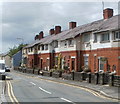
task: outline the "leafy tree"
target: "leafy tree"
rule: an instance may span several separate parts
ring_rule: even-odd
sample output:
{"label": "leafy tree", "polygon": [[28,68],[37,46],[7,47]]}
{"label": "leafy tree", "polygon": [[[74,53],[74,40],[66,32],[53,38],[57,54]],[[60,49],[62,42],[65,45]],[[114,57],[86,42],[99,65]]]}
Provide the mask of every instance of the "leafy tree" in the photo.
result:
{"label": "leafy tree", "polygon": [[18,46],[14,46],[14,47],[9,49],[9,51],[8,55],[11,57],[19,51],[28,44],[21,44]]}

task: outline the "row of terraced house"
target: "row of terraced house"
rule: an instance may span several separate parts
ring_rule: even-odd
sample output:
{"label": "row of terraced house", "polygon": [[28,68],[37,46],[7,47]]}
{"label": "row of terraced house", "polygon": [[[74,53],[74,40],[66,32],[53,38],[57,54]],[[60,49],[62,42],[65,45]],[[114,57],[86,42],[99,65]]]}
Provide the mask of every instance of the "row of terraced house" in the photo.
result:
{"label": "row of terraced house", "polygon": [[23,62],[23,66],[25,66],[29,68],[37,68],[45,70],[50,70],[56,67],[60,67],[58,68],[63,69],[68,66],[69,71],[81,71],[81,70],[84,66],[88,66],[92,73],[97,71],[100,72],[113,72],[117,74],[118,75],[120,75],[120,29],[119,24],[120,26],[119,17],[120,15],[117,15],[113,16],[113,9],[109,8],[107,8],[103,10],[103,19],[90,23],[83,25],[79,26],[78,27],[76,22],[69,22],[69,29],[67,30],[62,31],[62,30],[61,26],[55,26],[55,28],[49,30],[49,35],[45,36],[44,35],[43,31],[41,31],[38,36],[37,34],[35,37],[35,41],[32,43],[23,48],[22,52]]}

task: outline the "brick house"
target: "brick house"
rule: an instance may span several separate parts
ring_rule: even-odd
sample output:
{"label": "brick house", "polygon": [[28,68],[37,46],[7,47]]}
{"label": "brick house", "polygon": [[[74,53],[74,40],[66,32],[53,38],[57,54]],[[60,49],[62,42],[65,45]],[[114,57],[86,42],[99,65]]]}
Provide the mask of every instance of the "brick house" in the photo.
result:
{"label": "brick house", "polygon": [[55,29],[50,29],[49,31],[49,35],[45,37],[43,32],[40,32],[38,36],[37,34],[35,37],[35,41],[24,48],[23,49],[23,57],[26,61],[26,63],[25,63],[27,67],[33,68],[33,67],[42,69],[49,70],[55,67],[56,66],[62,69],[66,66],[68,67],[70,71],[74,70],[77,71],[81,71],[82,66],[87,66],[90,68],[91,72],[97,72],[95,71],[104,72],[108,71],[112,72],[116,72],[118,76],[119,74],[120,76],[120,29],[118,19],[120,15],[113,16],[113,9],[108,8],[103,11],[103,19],[87,24],[78,27],[76,22],[69,22],[69,29],[67,30],[62,31],[61,26],[55,26]]}

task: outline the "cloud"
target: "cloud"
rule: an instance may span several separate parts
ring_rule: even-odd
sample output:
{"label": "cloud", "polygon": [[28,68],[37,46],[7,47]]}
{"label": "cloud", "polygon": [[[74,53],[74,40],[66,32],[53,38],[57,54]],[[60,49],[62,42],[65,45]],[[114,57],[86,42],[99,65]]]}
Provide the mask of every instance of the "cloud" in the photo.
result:
{"label": "cloud", "polygon": [[[62,26],[62,30],[64,30],[68,29],[68,22],[72,21],[76,21],[78,24],[79,25],[85,24],[96,20],[102,19],[102,3],[100,2],[5,2],[2,4],[0,11],[2,8],[2,24],[0,21],[0,26],[2,26],[2,42],[4,46],[3,51],[4,52],[9,50],[7,49],[11,46],[13,46],[20,43],[20,39],[19,41],[15,38],[23,38],[25,43],[29,43],[29,42],[33,41],[35,35],[41,31],[44,31],[45,35],[48,35],[49,33],[49,29],[54,28],[55,25],[60,25]],[[117,14],[118,10],[118,6],[117,2],[106,2],[105,4],[105,8],[108,7],[115,9],[115,12],[113,13]]]}

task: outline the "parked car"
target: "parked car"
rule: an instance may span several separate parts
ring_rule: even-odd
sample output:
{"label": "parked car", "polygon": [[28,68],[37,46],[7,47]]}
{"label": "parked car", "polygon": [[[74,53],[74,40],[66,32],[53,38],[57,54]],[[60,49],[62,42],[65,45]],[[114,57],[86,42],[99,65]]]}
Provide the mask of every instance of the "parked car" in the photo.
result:
{"label": "parked car", "polygon": [[5,67],[5,72],[10,72],[10,68],[6,66]]}

